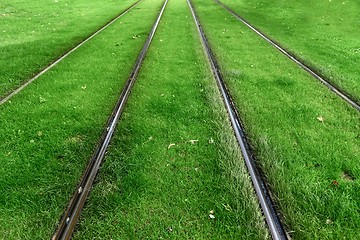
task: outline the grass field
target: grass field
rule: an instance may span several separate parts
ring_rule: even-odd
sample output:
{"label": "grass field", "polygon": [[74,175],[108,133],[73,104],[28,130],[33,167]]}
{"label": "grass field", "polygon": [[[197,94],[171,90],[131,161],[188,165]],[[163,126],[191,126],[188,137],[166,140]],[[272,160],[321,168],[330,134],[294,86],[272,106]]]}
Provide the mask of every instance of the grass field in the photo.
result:
{"label": "grass field", "polygon": [[[192,17],[185,1],[174,0],[169,2],[136,84],[121,122],[113,144],[109,150],[111,154],[106,160],[83,217],[75,239],[111,238],[116,239],[231,239],[237,238],[246,239],[264,239],[268,235],[241,158],[218,93],[202,51]],[[215,219],[209,219],[210,211],[214,211]]]}
{"label": "grass field", "polygon": [[[118,127],[74,235],[75,239],[269,239],[270,235],[258,205],[225,109],[201,45],[192,16],[185,0],[170,0],[163,16]],[[212,0],[192,0],[242,119],[258,165],[262,168],[285,227],[292,239],[360,239],[360,134],[360,113],[354,109],[245,26]],[[50,239],[58,222],[100,138],[107,120],[164,1],[160,0],[144,0],[135,8],[0,107],[0,239]],[[312,1],[306,6],[296,1],[223,1],[270,36],[303,59],[359,101],[358,61],[358,19],[356,13],[360,6],[356,2]],[[0,39],[0,98],[83,39],[134,2],[129,0],[73,1],[68,0],[27,2],[5,0],[0,3],[1,34]]]}
{"label": "grass field", "polygon": [[344,102],[278,52],[246,27],[242,25],[222,8],[212,1],[204,2],[195,0],[195,5],[209,39],[219,60],[227,83],[242,116],[258,160],[266,175],[284,218],[287,227],[294,239],[338,239],[344,236],[349,239],[359,239],[358,228],[360,224],[359,211],[359,184],[360,170],[359,113]]}
{"label": "grass field", "polygon": [[303,60],[332,82],[334,84],[349,94],[359,103],[360,101],[360,86],[359,82],[360,68],[357,66],[360,61],[360,39],[358,33],[360,30],[360,21],[359,17],[360,7],[360,2],[356,1],[318,1],[314,0],[306,1],[292,1],[282,0],[278,1],[272,0],[241,1],[227,0],[221,1],[230,7],[287,49]]}
{"label": "grass field", "polygon": [[101,134],[104,125],[113,108],[124,82],[127,78],[139,52],[154,21],[160,8],[162,0],[156,1],[145,1],[112,26],[74,53],[52,70],[34,82],[4,105],[0,106],[0,152],[1,156],[0,177],[0,239],[45,239],[50,238],[67,203]]}
{"label": "grass field", "polygon": [[64,53],[69,50],[95,31],[118,14],[124,9],[131,5],[136,0],[105,0],[100,3],[96,1],[74,0],[62,0],[56,1],[40,0],[36,1],[4,0],[0,4],[0,84],[0,98],[25,81]]}

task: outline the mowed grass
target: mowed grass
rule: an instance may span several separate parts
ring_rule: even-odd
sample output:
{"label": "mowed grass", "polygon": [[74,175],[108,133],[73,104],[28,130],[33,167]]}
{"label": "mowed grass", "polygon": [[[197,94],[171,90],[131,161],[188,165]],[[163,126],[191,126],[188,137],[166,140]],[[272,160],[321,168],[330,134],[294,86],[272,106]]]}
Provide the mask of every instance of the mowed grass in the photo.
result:
{"label": "mowed grass", "polygon": [[73,0],[42,0],[32,1],[10,0],[2,0],[0,6],[0,99],[5,95],[25,81],[33,76],[43,68],[59,57],[65,52],[71,49],[106,23],[132,4],[136,0],[111,0],[97,1]]}
{"label": "mowed grass", "polygon": [[360,40],[359,36],[360,26],[359,11],[360,13],[360,1],[319,1],[313,0],[307,1],[269,0],[244,1],[223,0],[221,1],[227,5],[269,36],[279,43],[295,55],[307,63],[324,76],[331,82],[350,95],[360,104],[360,68],[357,66],[360,61]]}
{"label": "mowed grass", "polygon": [[59,220],[89,160],[122,88],[141,49],[161,7],[162,1],[146,0],[116,23],[87,43],[80,49],[6,103],[0,107],[0,213],[0,239],[50,239]]}
{"label": "mowed grass", "polygon": [[[241,157],[220,96],[201,47],[200,41],[186,1],[180,0],[170,0],[167,7],[127,105],[110,148],[109,153],[101,169],[97,180],[80,220],[80,225],[73,239],[265,239],[269,237]],[[216,218],[211,220],[210,213]]]}
{"label": "mowed grass", "polygon": [[206,33],[220,64],[225,78],[242,118],[258,162],[265,174],[287,229],[294,239],[359,239],[360,212],[360,185],[359,181],[360,175],[360,115],[357,111],[303,71],[247,28],[239,23],[222,8],[212,1],[203,2],[196,0],[194,4]]}

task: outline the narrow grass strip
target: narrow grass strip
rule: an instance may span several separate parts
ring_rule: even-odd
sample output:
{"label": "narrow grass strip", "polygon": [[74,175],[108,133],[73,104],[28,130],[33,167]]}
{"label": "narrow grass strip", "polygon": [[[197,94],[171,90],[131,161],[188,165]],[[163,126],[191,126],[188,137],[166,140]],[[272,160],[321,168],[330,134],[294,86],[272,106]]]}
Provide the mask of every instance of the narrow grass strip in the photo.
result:
{"label": "narrow grass strip", "polygon": [[103,128],[115,104],[121,90],[141,49],[162,5],[162,0],[155,1],[144,0],[137,8],[127,14],[117,23],[109,27],[52,69],[15,96],[8,102],[0,106],[0,157],[1,161],[0,172],[0,223],[0,238],[9,239],[47,239],[53,234],[58,220],[66,207],[67,202],[73,192],[101,134]]}
{"label": "narrow grass strip", "polygon": [[270,46],[245,26],[239,25],[238,21],[213,1],[205,2],[194,0],[194,4],[213,50],[219,60],[220,65],[230,91],[241,115],[258,163],[262,168],[280,210],[288,231],[294,239],[356,239],[360,237],[357,230],[360,225],[359,207],[360,147],[359,137],[360,127],[360,114],[321,85]]}
{"label": "narrow grass strip", "polygon": [[14,90],[9,94],[2,99],[0,101],[0,105],[4,104],[6,102],[12,97],[16,94],[18,93],[26,87],[31,83],[41,76],[60,62],[73,52],[75,51],[102,31],[115,22],[124,15],[134,8],[141,0],[139,0],[126,9],[119,15],[112,20],[87,38],[69,51],[64,54],[58,59],[46,67],[33,77],[25,82],[19,87]]}
{"label": "narrow grass strip", "polygon": [[133,90],[106,160],[100,171],[97,183],[84,210],[80,226],[73,239],[91,239],[95,238],[118,239],[261,239],[269,237],[246,171],[241,156],[218,91],[203,53],[189,9],[185,1],[171,0],[168,6]]}

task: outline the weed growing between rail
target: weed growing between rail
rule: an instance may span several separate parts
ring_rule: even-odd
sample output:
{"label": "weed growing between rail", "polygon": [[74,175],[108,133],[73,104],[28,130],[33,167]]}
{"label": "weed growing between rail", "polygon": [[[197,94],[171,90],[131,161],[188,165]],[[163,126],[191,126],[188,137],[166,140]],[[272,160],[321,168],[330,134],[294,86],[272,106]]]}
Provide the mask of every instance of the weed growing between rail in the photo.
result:
{"label": "weed growing between rail", "polygon": [[34,75],[65,52],[69,50],[95,31],[118,14],[124,9],[131,5],[136,0],[115,1],[111,0],[97,1],[73,0],[61,0],[57,1],[41,0],[33,1],[5,0],[0,3],[0,18],[1,24],[0,33],[0,99],[7,93]]}
{"label": "weed growing between rail", "polygon": [[[196,0],[194,4],[205,31],[222,67],[222,71],[243,119],[259,163],[262,167],[269,182],[288,228],[295,239],[340,239],[344,237],[358,240],[360,223],[359,212],[360,187],[359,183],[360,171],[359,113],[316,81],[247,28],[241,24],[213,1],[203,2]],[[345,177],[349,171],[352,177]]]}
{"label": "weed growing between rail", "polygon": [[268,235],[240,155],[214,80],[209,71],[190,12],[185,1],[172,0],[167,7],[160,25],[133,90],[106,160],[100,171],[99,177],[83,214],[79,229],[74,238],[79,239],[105,238],[122,239],[160,239],[164,238],[179,239],[264,239]]}
{"label": "weed growing between rail", "polygon": [[129,74],[131,69],[161,6],[162,0],[154,1],[145,1],[113,25],[85,45],[12,99],[0,107],[0,157],[1,161],[0,170],[0,239],[47,239],[51,237],[71,195],[75,188],[101,134],[106,121],[112,110],[123,85]]}
{"label": "weed growing between rail", "polygon": [[305,2],[304,1],[272,0],[241,1],[221,0],[227,5],[247,19],[256,26],[306,62],[327,78],[331,82],[349,94],[360,104],[360,86],[359,82],[360,68],[357,66],[360,61],[360,40],[359,36],[360,24],[359,16],[360,8],[360,3],[357,1],[319,1],[313,0]]}

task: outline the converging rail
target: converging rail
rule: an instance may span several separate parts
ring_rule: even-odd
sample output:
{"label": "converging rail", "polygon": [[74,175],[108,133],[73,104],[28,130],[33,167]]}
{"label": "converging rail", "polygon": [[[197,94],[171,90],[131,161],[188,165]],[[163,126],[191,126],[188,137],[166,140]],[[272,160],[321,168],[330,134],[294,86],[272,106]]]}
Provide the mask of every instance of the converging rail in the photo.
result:
{"label": "converging rail", "polygon": [[73,52],[79,48],[94,37],[99,33],[108,27],[131,10],[143,0],[138,0],[123,11],[117,16],[111,20],[106,24],[76,46],[64,54],[56,60],[42,70],[33,77],[25,82],[21,86],[14,90],[9,94],[2,99],[0,101],[0,105],[2,105],[14,96],[25,88],[31,83],[41,76],[60,62]]}
{"label": "converging rail", "polygon": [[190,0],[187,0],[190,9],[200,35],[203,46],[215,77],[220,91],[223,97],[224,102],[230,118],[230,120],[240,147],[254,187],[261,207],[272,236],[274,240],[281,240],[288,239],[281,222],[275,209],[264,181],[262,179],[257,168],[254,160],[252,156],[250,148],[246,138],[244,132],[237,110],[233,101],[225,84],[217,62],[215,57],[213,54],[209,44],[194,10]]}
{"label": "converging rail", "polygon": [[83,207],[88,196],[98,171],[103,160],[110,142],[115,130],[115,128],[118,122],[128,98],[146,54],[152,40],[168,1],[169,0],[165,0],[158,17],[151,30],[145,43],[126,82],[125,86],[109,119],[98,147],[94,153],[89,163],[78,187],[68,205],[67,209],[63,215],[57,230],[52,238],[54,240],[63,239],[71,239],[74,229]]}
{"label": "converging rail", "polygon": [[236,18],[260,36],[278,50],[310,74],[311,75],[318,80],[344,100],[351,105],[357,110],[360,111],[360,105],[354,101],[351,97],[346,94],[341,90],[337,88],[333,85],[327,80],[319,74],[314,71],[311,67],[307,65],[296,57],[287,51],[273,40],[268,37],[263,33],[259,30],[257,29],[227,6],[220,1],[218,0],[213,0],[225,9],[230,13]]}

